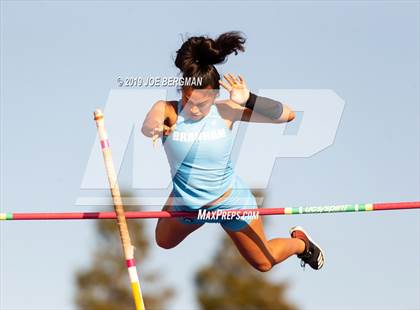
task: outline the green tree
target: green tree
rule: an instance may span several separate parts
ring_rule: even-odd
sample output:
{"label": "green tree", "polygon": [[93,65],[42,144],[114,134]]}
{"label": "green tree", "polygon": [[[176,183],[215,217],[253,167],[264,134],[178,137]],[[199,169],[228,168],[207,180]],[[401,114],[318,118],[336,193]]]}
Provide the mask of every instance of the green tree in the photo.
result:
{"label": "green tree", "polygon": [[[267,274],[257,271],[246,262],[242,257],[229,237],[225,236],[212,262],[197,272],[195,279],[195,283],[197,288],[197,299],[202,309],[207,310],[218,310],[223,309],[234,310],[238,309],[245,310],[295,310],[298,308],[286,300],[285,293],[287,289],[287,283],[273,283],[267,279]],[[254,196],[261,196],[262,192],[258,192],[254,191]]]}
{"label": "green tree", "polygon": [[[76,275],[77,293],[76,291],[75,302],[80,309],[93,310],[121,310],[134,308],[134,302],[131,291],[127,270],[125,263],[119,234],[116,221],[114,220],[98,220],[96,224],[96,228],[98,235],[98,242],[93,254],[92,262],[90,267],[78,271]],[[147,273],[144,267],[147,263],[149,252],[150,242],[144,232],[144,224],[143,220],[129,220],[128,225],[132,243],[135,248],[136,260],[141,265],[137,268],[140,272],[140,282],[146,309],[164,309],[166,304],[173,295],[173,290],[162,283],[160,274],[155,269]],[[153,290],[153,286],[159,284],[159,290]],[[125,207],[126,212],[133,208]]]}

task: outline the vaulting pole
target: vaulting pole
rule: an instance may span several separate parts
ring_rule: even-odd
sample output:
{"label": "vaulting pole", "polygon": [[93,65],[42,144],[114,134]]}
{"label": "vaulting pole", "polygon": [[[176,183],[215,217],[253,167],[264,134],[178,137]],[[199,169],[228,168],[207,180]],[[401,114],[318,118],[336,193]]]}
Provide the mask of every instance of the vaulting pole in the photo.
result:
{"label": "vaulting pole", "polygon": [[[345,212],[357,212],[380,211],[420,209],[420,201],[415,202],[378,203],[376,203],[320,206],[280,208],[269,208],[253,209],[231,210],[223,211],[223,214],[219,212],[219,220],[223,215],[228,216],[244,215],[253,216],[257,212],[259,216],[276,215],[314,214],[342,213]],[[0,220],[77,220],[100,219],[117,219],[116,212],[69,212],[67,213],[0,213]],[[125,213],[125,218],[130,219],[165,218],[185,217],[192,218],[196,218],[199,214],[198,212],[176,211],[131,211]],[[208,213],[216,215],[218,211],[213,211]]]}
{"label": "vaulting pole", "polygon": [[99,109],[94,112],[94,117],[97,127],[106,170],[114,204],[114,208],[120,235],[123,249],[132,289],[136,310],[144,310],[144,304],[141,292],[139,280],[137,273],[135,260],[134,257],[134,248],[131,243],[122,201],[117,179],[117,176],[114,168],[110,146],[104,123],[104,118],[102,113]]}

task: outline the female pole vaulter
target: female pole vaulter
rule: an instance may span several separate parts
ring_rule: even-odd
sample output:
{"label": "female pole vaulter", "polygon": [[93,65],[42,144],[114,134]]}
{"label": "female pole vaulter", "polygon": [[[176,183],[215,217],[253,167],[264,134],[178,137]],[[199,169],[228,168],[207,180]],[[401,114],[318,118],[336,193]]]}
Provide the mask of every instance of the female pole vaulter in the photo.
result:
{"label": "female pole vaulter", "polygon": [[[192,37],[185,41],[177,52],[175,64],[181,71],[184,79],[194,78],[202,84],[182,87],[182,98],[178,101],[159,101],[155,103],[145,118],[142,129],[143,134],[152,138],[154,143],[161,136],[171,170],[173,181],[173,189],[163,209],[177,211],[213,211],[224,210],[257,209],[256,201],[251,191],[234,172],[230,156],[233,136],[231,132],[233,124],[238,121],[268,123],[274,124],[293,121],[295,115],[286,105],[271,99],[255,95],[249,91],[243,77],[226,74],[223,82],[214,65],[224,62],[229,54],[244,50],[245,38],[238,32],[228,32],[222,34],[215,40],[204,36]],[[227,218],[222,216],[218,218],[159,218],[156,228],[156,241],[159,246],[166,249],[175,247],[190,234],[207,222],[219,223],[230,237],[244,258],[257,270],[264,272],[293,255],[297,255],[303,267],[307,264],[318,271],[324,264],[325,258],[322,250],[300,226],[290,229],[291,238],[278,238],[267,240],[261,218],[251,218],[243,217]],[[221,86],[229,92],[231,100],[215,101]]]}

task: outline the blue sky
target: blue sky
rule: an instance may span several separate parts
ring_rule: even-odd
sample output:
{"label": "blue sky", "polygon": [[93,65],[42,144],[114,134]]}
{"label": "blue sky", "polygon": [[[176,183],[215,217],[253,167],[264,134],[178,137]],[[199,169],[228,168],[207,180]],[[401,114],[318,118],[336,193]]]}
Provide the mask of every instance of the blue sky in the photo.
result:
{"label": "blue sky", "polygon": [[[373,202],[409,201],[420,200],[419,131],[419,3],[415,1],[313,1],[182,2],[44,1],[2,1],[1,7],[1,212],[91,210],[75,203],[82,194],[80,188],[97,133],[92,120],[92,111],[105,105],[118,76],[173,76],[177,74],[172,58],[182,41],[182,35],[217,35],[228,30],[242,30],[248,38],[246,52],[230,59],[218,68],[221,73],[230,71],[244,74],[251,89],[332,89],[346,102],[333,145],[307,158],[278,158],[271,173],[265,207]],[[327,264],[322,272],[302,271],[294,257],[269,272],[270,279],[290,281],[289,298],[304,309],[420,309],[420,220],[418,211],[377,213],[320,215],[270,218],[267,228],[268,237],[285,236],[290,226],[299,224],[312,233],[327,252]],[[96,244],[92,222],[7,222],[0,224],[0,309],[73,309],[73,273],[76,268],[89,264],[91,249]],[[170,252],[153,246],[153,263],[160,267],[168,283],[179,288],[179,292],[170,309],[193,309],[197,308],[191,283],[195,269],[210,261],[224,232],[217,225],[206,225]],[[147,220],[147,231],[152,239],[155,220]],[[275,139],[261,139],[261,146],[277,143]],[[176,99],[177,93],[172,89],[168,96]],[[181,266],[188,254],[189,266]],[[122,173],[122,183],[130,179]]]}

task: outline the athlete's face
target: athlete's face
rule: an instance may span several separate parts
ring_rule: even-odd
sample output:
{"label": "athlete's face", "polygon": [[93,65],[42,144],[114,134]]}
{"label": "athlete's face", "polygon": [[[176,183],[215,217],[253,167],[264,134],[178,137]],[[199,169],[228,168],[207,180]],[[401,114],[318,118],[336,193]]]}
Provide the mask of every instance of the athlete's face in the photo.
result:
{"label": "athlete's face", "polygon": [[203,89],[194,89],[189,87],[183,89],[183,109],[188,117],[193,120],[198,120],[204,117],[209,113],[211,106],[214,102],[217,95],[217,90],[214,90],[210,87]]}

